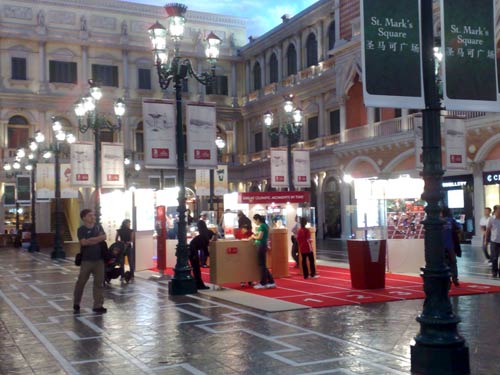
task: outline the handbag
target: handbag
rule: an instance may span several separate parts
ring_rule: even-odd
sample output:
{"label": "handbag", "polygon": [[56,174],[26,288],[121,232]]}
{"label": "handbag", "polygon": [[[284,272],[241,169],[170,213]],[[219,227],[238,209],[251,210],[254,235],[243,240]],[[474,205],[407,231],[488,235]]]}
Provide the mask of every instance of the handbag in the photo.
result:
{"label": "handbag", "polygon": [[75,256],[75,258],[74,262],[76,266],[80,266],[82,261],[82,255],[81,253],[77,253]]}

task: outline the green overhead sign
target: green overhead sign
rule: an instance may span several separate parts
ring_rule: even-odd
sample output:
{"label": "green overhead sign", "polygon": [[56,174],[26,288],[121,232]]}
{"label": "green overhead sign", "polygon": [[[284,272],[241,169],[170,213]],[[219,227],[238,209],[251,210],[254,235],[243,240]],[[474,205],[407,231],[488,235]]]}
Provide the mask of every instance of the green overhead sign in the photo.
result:
{"label": "green overhead sign", "polygon": [[380,107],[424,108],[424,103],[420,23],[420,0],[362,0],[362,45],[364,89],[365,106]]}

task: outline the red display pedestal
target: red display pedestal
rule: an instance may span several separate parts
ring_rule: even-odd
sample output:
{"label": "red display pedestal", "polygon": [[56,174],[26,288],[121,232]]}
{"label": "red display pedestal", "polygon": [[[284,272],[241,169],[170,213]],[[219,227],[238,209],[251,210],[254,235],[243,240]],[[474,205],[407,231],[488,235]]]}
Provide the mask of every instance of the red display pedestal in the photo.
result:
{"label": "red display pedestal", "polygon": [[348,240],[347,245],[352,287],[355,289],[381,289],[385,287],[386,248],[386,240]]}

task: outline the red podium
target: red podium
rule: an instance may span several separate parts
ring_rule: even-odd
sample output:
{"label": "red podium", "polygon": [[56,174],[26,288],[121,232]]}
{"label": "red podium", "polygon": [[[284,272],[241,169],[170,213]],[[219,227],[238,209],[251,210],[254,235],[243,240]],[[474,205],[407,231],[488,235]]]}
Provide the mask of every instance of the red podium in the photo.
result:
{"label": "red podium", "polygon": [[352,287],[355,289],[380,289],[385,288],[386,247],[386,240],[348,240],[347,245]]}

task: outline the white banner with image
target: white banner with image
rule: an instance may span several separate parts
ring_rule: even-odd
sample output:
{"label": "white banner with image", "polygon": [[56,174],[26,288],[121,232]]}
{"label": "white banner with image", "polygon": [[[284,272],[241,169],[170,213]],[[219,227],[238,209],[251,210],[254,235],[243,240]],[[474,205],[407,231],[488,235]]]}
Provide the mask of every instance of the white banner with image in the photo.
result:
{"label": "white banner with image", "polygon": [[194,172],[196,172],[196,195],[199,196],[209,196],[210,192],[210,179],[209,174],[210,176],[210,170],[206,169],[198,169]]}
{"label": "white banner with image", "polygon": [[55,198],[55,172],[54,165],[50,163],[38,163],[36,169],[36,199],[48,199]]}
{"label": "white banner with image", "polygon": [[95,182],[94,144],[87,142],[78,142],[70,145],[71,163],[71,185],[74,187],[93,187]]}
{"label": "white banner with image", "polygon": [[292,152],[293,166],[293,183],[294,187],[311,187],[310,159],[310,155],[309,151],[305,150],[297,150]]}
{"label": "white banner with image", "polygon": [[466,152],[465,123],[463,119],[445,118],[445,125],[446,163],[446,169],[448,170],[453,169],[466,170],[467,168],[466,162],[467,156]]}
{"label": "white banner with image", "polygon": [[214,170],[214,194],[218,196],[221,196],[228,193],[228,170],[227,165],[219,165],[216,167],[218,168]]}
{"label": "white banner with image", "polygon": [[60,180],[61,198],[78,198],[78,189],[73,188],[71,184],[71,174],[72,176],[71,164],[65,163],[60,165]]}
{"label": "white banner with image", "polygon": [[188,168],[195,169],[199,168],[214,169],[217,167],[217,151],[215,142],[216,136],[216,109],[214,104],[187,104],[186,109],[187,137],[187,160]]}
{"label": "white banner with image", "polygon": [[271,168],[271,187],[276,188],[288,187],[289,184],[288,179],[288,169],[287,150],[278,148],[271,148],[270,152]]}
{"label": "white banner with image", "polygon": [[175,168],[177,164],[176,133],[176,115],[174,102],[170,100],[145,99],[143,102],[143,120],[144,142],[144,157],[145,167],[159,169]]}
{"label": "white banner with image", "polygon": [[101,188],[123,188],[125,184],[124,181],[124,146],[120,143],[107,143],[103,142],[101,145]]}

